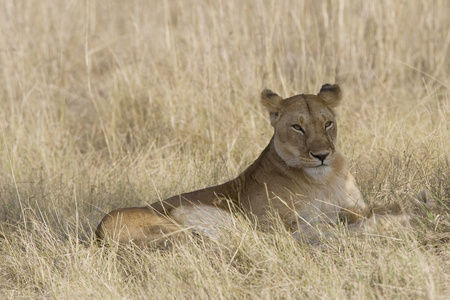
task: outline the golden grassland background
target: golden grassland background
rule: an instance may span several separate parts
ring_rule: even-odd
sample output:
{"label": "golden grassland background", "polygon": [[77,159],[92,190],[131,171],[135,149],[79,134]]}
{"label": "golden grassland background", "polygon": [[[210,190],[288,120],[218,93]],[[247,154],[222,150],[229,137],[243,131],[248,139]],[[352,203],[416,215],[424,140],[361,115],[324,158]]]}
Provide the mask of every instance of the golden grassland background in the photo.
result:
{"label": "golden grassland background", "polygon": [[[438,236],[450,231],[449,205],[450,91],[450,2],[445,0],[385,1],[168,1],[22,1],[4,0],[0,5],[0,292],[1,298],[201,298],[205,299],[348,298],[446,298],[450,292],[450,244]],[[92,231],[105,213],[116,207],[139,206],[182,192],[220,183],[236,176],[258,156],[273,134],[266,113],[259,105],[259,93],[267,87],[286,97],[300,93],[316,93],[325,82],[339,83],[344,93],[344,103],[338,110],[339,148],[348,159],[363,194],[370,203],[408,202],[420,189],[429,189],[441,209],[422,217],[413,229],[399,229],[389,233],[354,239],[339,231],[337,238],[313,247],[296,242],[281,227],[273,233],[260,232],[244,221],[220,240],[195,243],[164,253],[132,249],[104,249],[92,245]]]}

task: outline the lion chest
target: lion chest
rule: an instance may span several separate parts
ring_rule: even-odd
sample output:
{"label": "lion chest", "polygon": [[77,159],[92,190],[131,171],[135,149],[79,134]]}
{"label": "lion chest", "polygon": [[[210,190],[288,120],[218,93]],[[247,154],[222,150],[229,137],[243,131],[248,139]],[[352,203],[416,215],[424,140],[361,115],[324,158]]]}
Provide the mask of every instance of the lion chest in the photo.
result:
{"label": "lion chest", "polygon": [[303,182],[294,182],[287,180],[282,180],[276,183],[270,181],[261,185],[255,186],[249,190],[246,196],[247,202],[245,207],[258,217],[262,217],[274,211],[281,217],[286,224],[297,222],[313,223],[317,222],[336,223],[339,211],[346,208],[365,205],[357,188],[352,180],[349,181],[345,178],[337,178],[324,184],[320,185]]}

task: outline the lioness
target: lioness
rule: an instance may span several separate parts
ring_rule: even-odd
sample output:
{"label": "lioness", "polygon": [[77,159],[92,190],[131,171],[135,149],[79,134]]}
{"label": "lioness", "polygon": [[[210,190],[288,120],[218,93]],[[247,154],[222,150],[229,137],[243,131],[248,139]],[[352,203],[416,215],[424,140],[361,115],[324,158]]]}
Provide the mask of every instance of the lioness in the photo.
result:
{"label": "lioness", "polygon": [[260,103],[268,110],[274,134],[268,145],[255,162],[236,178],[223,184],[183,194],[140,208],[123,208],[114,210],[106,215],[96,229],[96,237],[100,240],[106,239],[126,243],[132,242],[139,245],[158,244],[170,237],[180,236],[181,228],[191,228],[197,231],[213,234],[216,227],[231,221],[231,214],[237,211],[253,215],[263,224],[269,222],[269,216],[276,212],[288,229],[303,237],[313,235],[317,224],[336,224],[342,216],[346,216],[351,224],[367,214],[368,208],[343,157],[336,149],[337,126],[334,108],[341,103],[341,91],[338,85],[324,84],[317,95],[303,94],[284,99],[270,90],[263,90]]}

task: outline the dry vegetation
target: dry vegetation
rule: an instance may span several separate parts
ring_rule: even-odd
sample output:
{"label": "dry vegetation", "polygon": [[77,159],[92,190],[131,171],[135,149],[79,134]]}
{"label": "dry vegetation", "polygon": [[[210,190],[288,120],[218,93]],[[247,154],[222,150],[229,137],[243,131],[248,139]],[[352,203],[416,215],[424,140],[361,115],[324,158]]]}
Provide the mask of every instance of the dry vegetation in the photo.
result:
{"label": "dry vegetation", "polygon": [[[449,201],[450,95],[450,0],[323,1],[24,1],[4,0],[0,7],[0,298],[201,298],[205,299],[350,298],[446,298],[450,292],[450,249],[444,235],[450,231]],[[338,82],[345,93],[345,103],[339,110],[339,147],[348,159],[364,195],[369,202],[408,202],[420,189],[427,188],[439,203],[439,211],[422,216],[413,229],[398,229],[387,235],[352,238],[342,233],[316,247],[297,243],[280,227],[272,233],[256,231],[251,222],[242,222],[221,240],[194,243],[166,253],[138,250],[102,249],[91,244],[92,229],[106,212],[118,207],[141,206],[160,198],[229,180],[251,163],[267,143],[272,132],[267,115],[258,103],[259,92],[266,86],[284,96],[316,92],[325,82]]]}

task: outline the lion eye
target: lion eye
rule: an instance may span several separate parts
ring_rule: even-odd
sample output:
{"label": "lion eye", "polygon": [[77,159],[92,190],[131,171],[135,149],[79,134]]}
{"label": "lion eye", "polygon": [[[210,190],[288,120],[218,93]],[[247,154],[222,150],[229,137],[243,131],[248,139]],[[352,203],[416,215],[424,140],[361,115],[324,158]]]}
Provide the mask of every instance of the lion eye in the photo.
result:
{"label": "lion eye", "polygon": [[299,125],[297,124],[293,124],[291,127],[294,129],[292,130],[299,132],[304,133],[304,132],[303,128]]}
{"label": "lion eye", "polygon": [[331,128],[333,126],[333,122],[329,121],[325,124],[325,129],[327,130]]}

